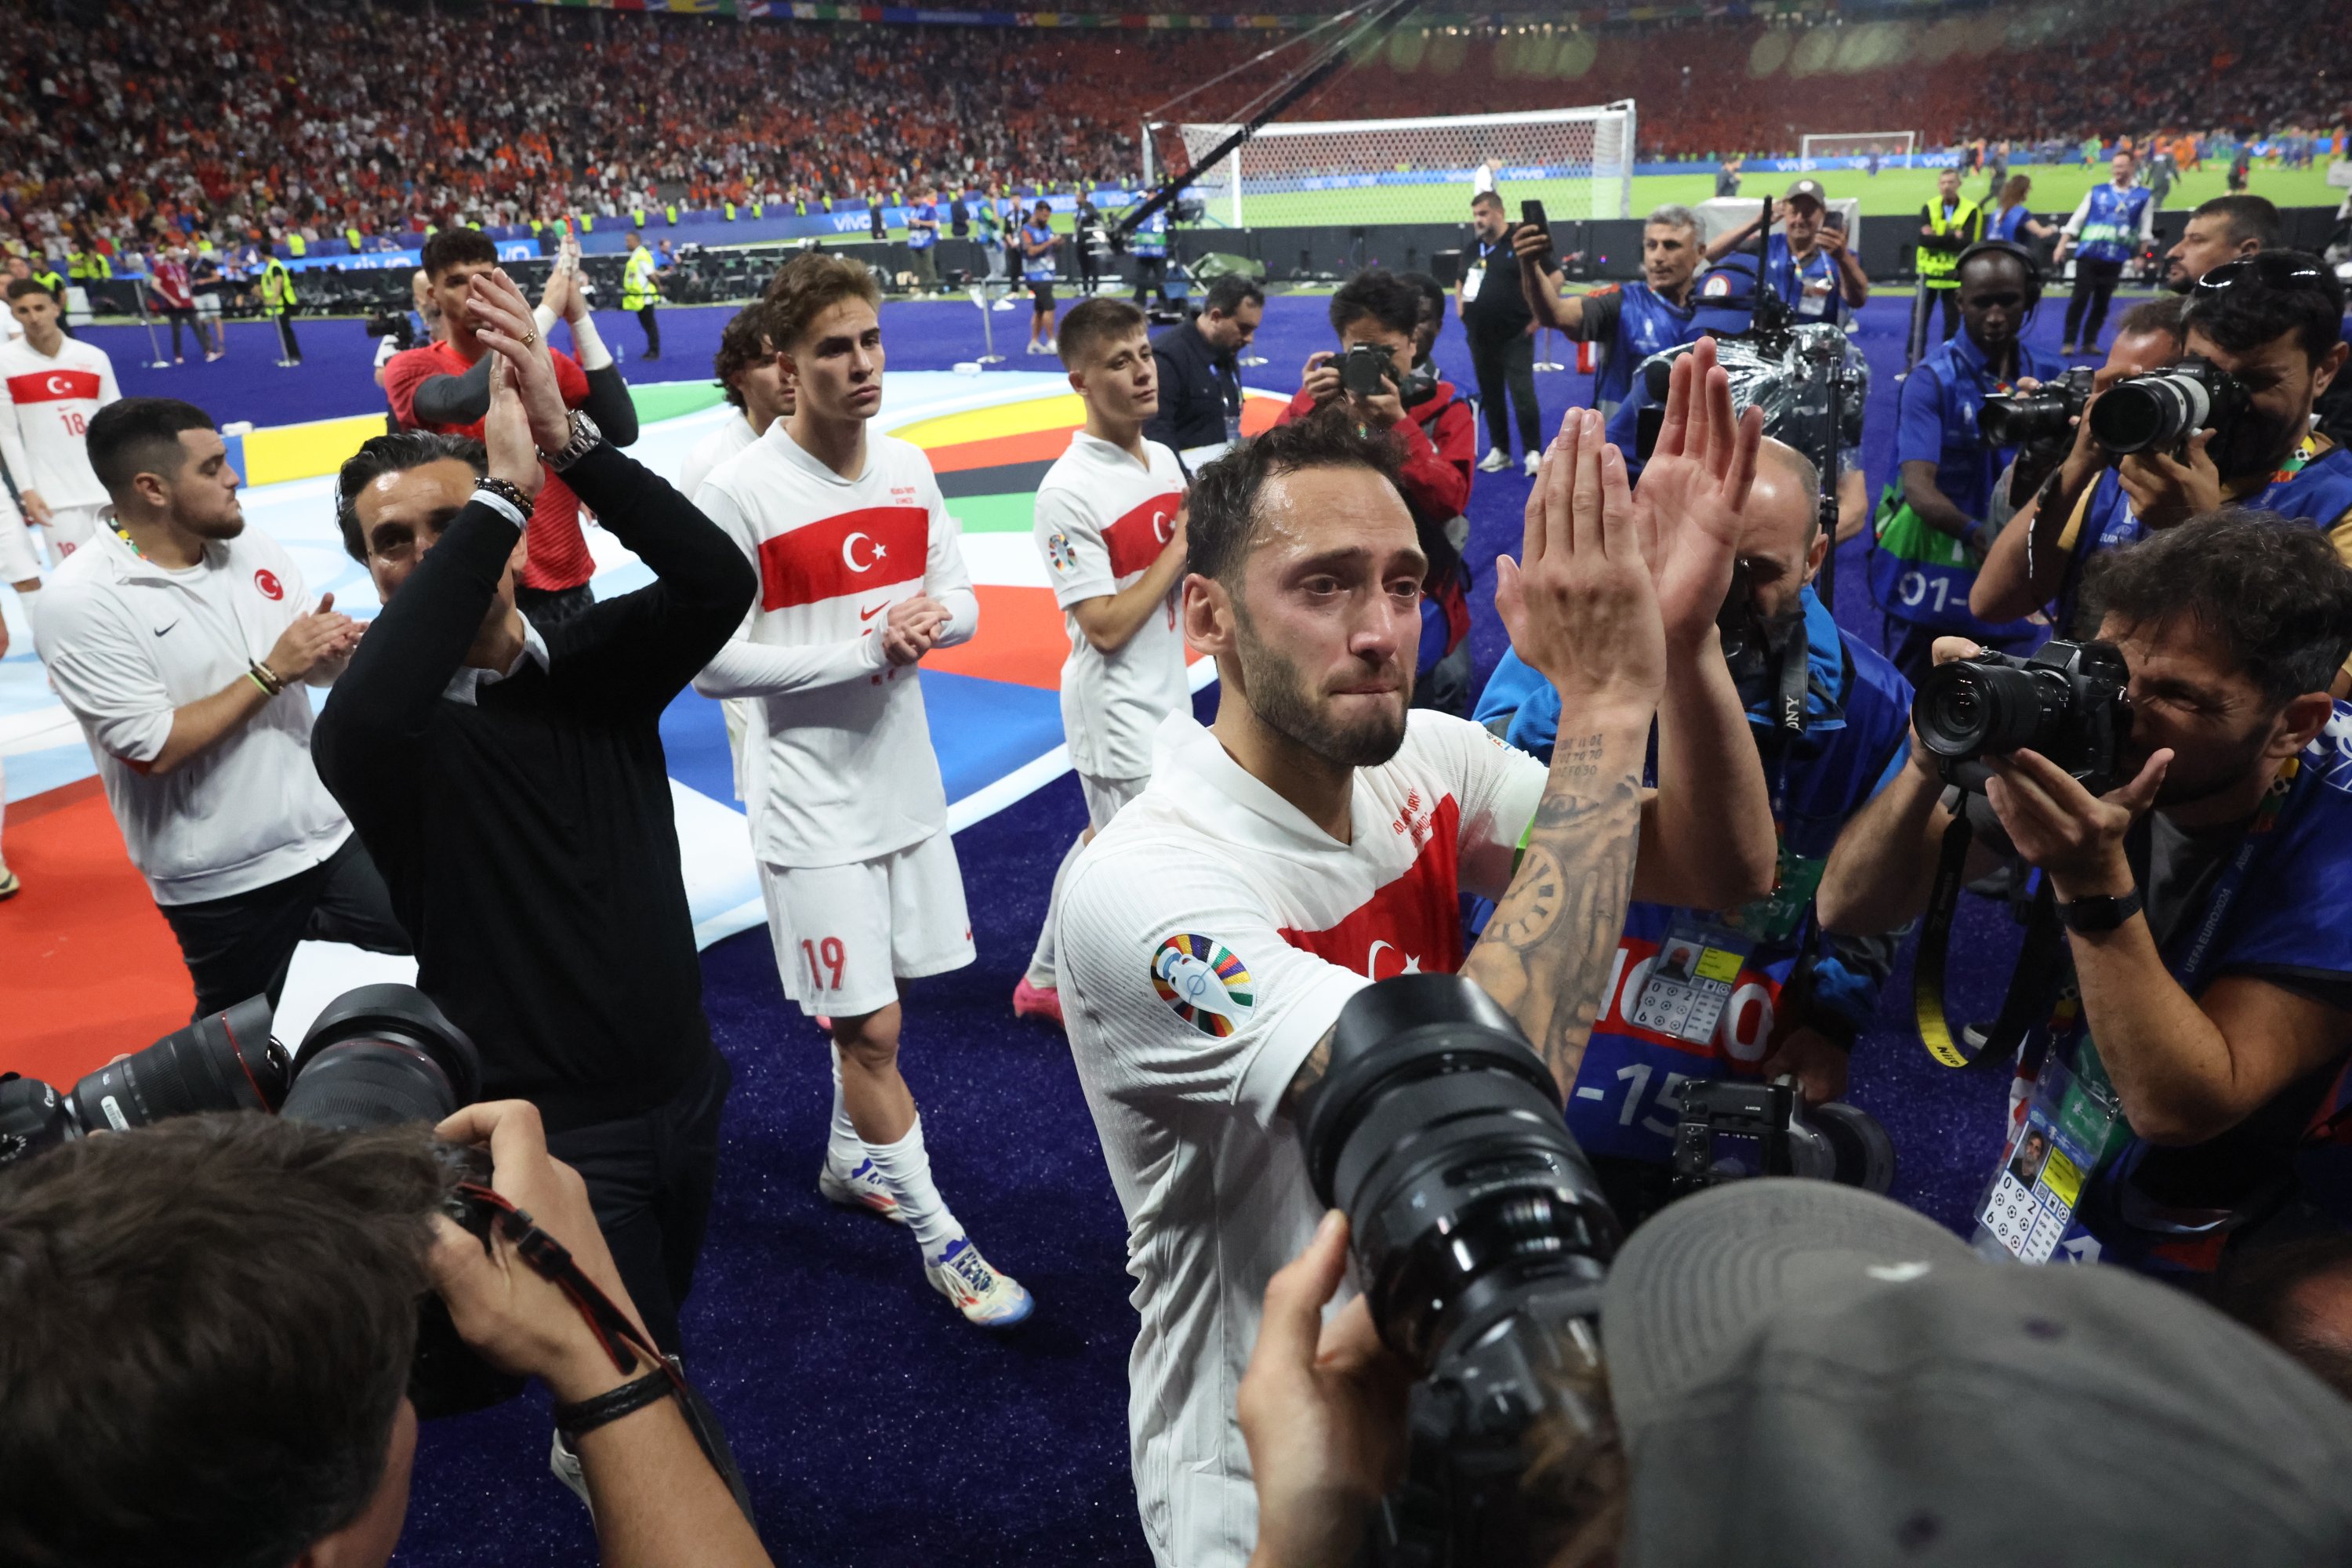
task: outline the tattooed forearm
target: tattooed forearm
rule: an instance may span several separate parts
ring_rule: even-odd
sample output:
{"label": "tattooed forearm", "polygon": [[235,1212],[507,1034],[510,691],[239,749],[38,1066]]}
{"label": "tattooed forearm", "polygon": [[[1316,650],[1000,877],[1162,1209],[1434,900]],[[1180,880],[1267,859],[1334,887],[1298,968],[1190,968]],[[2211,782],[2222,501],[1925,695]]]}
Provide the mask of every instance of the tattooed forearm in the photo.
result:
{"label": "tattooed forearm", "polygon": [[1325,1077],[1328,1070],[1337,1027],[1336,1022],[1316,1043],[1283,1095],[1279,1107],[1280,1114],[1295,1117],[1299,1100]]}
{"label": "tattooed forearm", "polygon": [[1552,772],[1516,874],[1463,971],[1516,1018],[1553,1074],[1564,1097],[1572,1088],[1623,927],[1639,840],[1642,800],[1639,774],[1644,735],[1603,733],[1556,746]]}

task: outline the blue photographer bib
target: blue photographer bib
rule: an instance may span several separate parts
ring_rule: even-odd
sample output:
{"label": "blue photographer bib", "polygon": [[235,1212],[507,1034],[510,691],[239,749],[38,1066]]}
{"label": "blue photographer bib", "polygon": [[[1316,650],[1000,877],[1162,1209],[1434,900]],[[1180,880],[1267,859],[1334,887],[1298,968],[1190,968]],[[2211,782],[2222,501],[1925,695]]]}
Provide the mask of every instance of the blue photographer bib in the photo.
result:
{"label": "blue photographer bib", "polygon": [[1631,281],[1616,287],[1619,302],[1614,331],[1594,381],[1594,402],[1604,410],[1612,410],[1629,395],[1632,375],[1641,361],[1654,353],[1696,340],[1697,333],[1692,324],[1697,289],[1692,289],[1693,306],[1678,307],[1641,281]]}
{"label": "blue photographer bib", "polygon": [[1839,268],[1826,252],[1816,249],[1800,267],[1785,235],[1776,233],[1769,237],[1762,277],[1799,321],[1825,321],[1843,326],[1852,314],[1843,294],[1843,278]]}
{"label": "blue photographer bib", "polygon": [[[2260,487],[2230,504],[2269,512],[2328,531],[2352,515],[2352,450],[2327,444],[2314,435]],[[2147,537],[2151,531],[2132,513],[2129,501],[2114,469],[2103,470],[2084,503],[2079,524],[2072,533],[2072,561],[2058,598],[2061,633],[2074,625],[2084,575],[2091,558],[2101,552],[2126,547]]]}
{"label": "blue photographer bib", "polygon": [[[1754,1075],[1775,1041],[1775,1023],[1783,990],[1808,962],[1815,1006],[1862,1026],[1875,1010],[1881,975],[1848,966],[1825,947],[1811,915],[1813,893],[1840,831],[1904,760],[1912,693],[1908,683],[1880,654],[1841,631],[1810,587],[1803,594],[1810,678],[1805,733],[1792,741],[1768,734],[1764,714],[1751,712],[1766,752],[1780,852],[1774,894],[1734,911],[1703,911],[1636,902],[1630,906],[1601,1011],[1569,1100],[1568,1123],[1587,1151],[1656,1163],[1670,1162],[1680,1085],[1688,1080]],[[1512,743],[1548,755],[1559,723],[1559,700],[1550,683],[1507,651],[1478,702],[1475,716],[1492,726],[1506,722]]]}
{"label": "blue photographer bib", "polygon": [[[1935,463],[1937,489],[1971,521],[1987,517],[1997,479],[2015,449],[1986,446],[1977,423],[1986,398],[2013,392],[2013,380],[1998,375],[1976,344],[1963,331],[1928,355],[1914,371],[1902,389],[1895,455],[1897,471],[1881,508],[1867,570],[1874,600],[1885,614],[1905,622],[1984,643],[2009,643],[2030,637],[2035,629],[2027,620],[1989,624],[1969,610],[1969,595],[1980,568],[1960,542],[1926,524],[1900,498],[1900,465],[1916,460]],[[2062,374],[2064,367],[2032,348],[2019,344],[2018,374],[2046,382]]]}
{"label": "blue photographer bib", "polygon": [[[906,242],[910,250],[924,250],[932,247],[937,242],[937,230],[929,228],[911,228]],[[911,216],[916,219],[935,222],[939,219],[939,211],[935,204],[926,202],[915,207]]]}
{"label": "blue photographer bib", "polygon": [[[1052,250],[1048,249],[1034,254],[1024,252],[1024,279],[1034,282],[1053,281],[1057,275],[1055,261]],[[1024,245],[1045,245],[1054,237],[1050,226],[1033,224],[1023,225],[1020,232]]]}
{"label": "blue photographer bib", "polygon": [[1133,232],[1130,241],[1133,256],[1143,258],[1164,258],[1166,252],[1166,214],[1164,208],[1147,219]]}
{"label": "blue photographer bib", "polygon": [[2094,188],[2078,240],[2078,254],[2085,259],[2124,262],[2137,254],[2143,213],[2152,199],[2152,192],[2141,186],[2120,190],[2110,182]]}
{"label": "blue photographer bib", "polygon": [[[1979,1242],[2031,1261],[2115,1262],[2156,1273],[2209,1273],[2248,1212],[2221,1194],[2205,1204],[2183,1179],[2175,1151],[2158,1150],[2132,1134],[2098,1055],[2094,1030],[2072,1000],[2063,1000],[2050,1023],[2028,1037],[2019,1069],[2031,1089],[2014,1115],[2010,1143],[1979,1209]],[[2352,705],[2338,702],[2326,730],[2287,767],[2195,915],[2170,934],[2163,952],[2167,970],[2192,997],[2229,973],[2281,973],[2310,980],[2352,981]],[[2336,1063],[2307,1121],[2271,1152],[2278,1181],[2254,1195],[2263,1206],[2280,1202],[2290,1169],[2300,1176],[2300,1194],[2342,1226],[2352,1228],[2352,1147],[2344,1064]]]}

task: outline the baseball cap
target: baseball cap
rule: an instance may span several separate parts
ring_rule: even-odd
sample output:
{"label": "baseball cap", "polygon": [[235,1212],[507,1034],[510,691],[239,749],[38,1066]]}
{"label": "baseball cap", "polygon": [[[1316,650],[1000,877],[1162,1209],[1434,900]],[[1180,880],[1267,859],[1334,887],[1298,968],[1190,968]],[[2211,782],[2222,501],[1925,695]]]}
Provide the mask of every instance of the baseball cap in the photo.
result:
{"label": "baseball cap", "polygon": [[1826,1182],[1758,1178],[1684,1199],[1636,1231],[1616,1259],[1603,1290],[1602,1326],[1612,1398],[1632,1468],[1623,1564],[1924,1563],[1927,1564],[2352,1562],[2352,1405],[2272,1345],[2183,1292],[2108,1266],[2023,1266],[1984,1259],[1931,1221],[1880,1196]]}
{"label": "baseball cap", "polygon": [[1826,208],[1828,202],[1823,187],[1817,180],[1810,178],[1800,178],[1791,184],[1783,196],[1784,203],[1805,198]]}
{"label": "baseball cap", "polygon": [[1759,261],[1752,254],[1734,253],[1723,258],[1698,279],[1694,290],[1693,329],[1696,332],[1742,333],[1749,329],[1758,291]]}

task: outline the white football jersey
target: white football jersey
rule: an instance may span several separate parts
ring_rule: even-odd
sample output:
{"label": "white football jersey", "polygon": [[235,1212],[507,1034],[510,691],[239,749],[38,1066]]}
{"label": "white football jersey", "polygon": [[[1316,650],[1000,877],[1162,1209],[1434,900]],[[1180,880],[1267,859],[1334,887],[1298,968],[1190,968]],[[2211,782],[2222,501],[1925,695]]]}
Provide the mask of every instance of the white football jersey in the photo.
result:
{"label": "white football jersey", "polygon": [[1129,1360],[1133,1470],[1147,1536],[1159,1563],[1191,1568],[1242,1568],[1255,1540],[1255,1500],[1234,1400],[1255,1340],[1266,1282],[1310,1237],[1320,1215],[1292,1129],[1276,1113],[1299,1068],[1357,989],[1403,972],[1456,970],[1464,957],[1458,892],[1500,895],[1546,783],[1546,767],[1463,719],[1415,710],[1397,756],[1354,775],[1350,841],[1341,844],[1236,763],[1189,711],[1170,716],[1159,732],[1150,784],[1081,853],[1066,885],[1055,937],[1062,1000],[1074,1057],[1126,1218],[1139,1331]]}
{"label": "white football jersey", "polygon": [[934,646],[966,642],[977,628],[978,603],[960,547],[960,534],[921,449],[890,436],[870,436],[864,472],[845,480],[796,446],[782,420],[711,473],[693,499],[745,552],[760,575],[760,593],[740,630],[696,683],[707,696],[761,698],[766,739],[744,779],[756,852],[764,862],[787,867],[835,865],[872,858],[916,843],[945,827],[945,790],[929,735],[916,668],[887,663],[880,633],[890,605],[924,594],[945,603],[952,616]]}
{"label": "white football jersey", "polygon": [[1184,640],[1179,628],[1175,589],[1120,648],[1104,653],[1088,642],[1070,607],[1128,588],[1152,565],[1170,539],[1187,489],[1182,470],[1168,447],[1146,441],[1147,465],[1116,446],[1080,430],[1038,487],[1033,531],[1058,604],[1064,608],[1071,650],[1062,670],[1060,704],[1074,767],[1095,777],[1132,778],[1149,773],[1154,734],[1169,713],[1190,709]]}
{"label": "white football jersey", "polygon": [[121,396],[110,360],[103,351],[79,339],[66,338],[55,358],[39,354],[24,337],[0,342],[0,458],[19,489],[32,489],[49,506],[58,508],[104,506],[110,499],[92,469],[86,451],[89,418]]}
{"label": "white football jersey", "polygon": [[702,438],[690,451],[680,471],[679,492],[693,499],[706,479],[719,465],[752,445],[758,438],[741,410],[730,410],[731,416]]}

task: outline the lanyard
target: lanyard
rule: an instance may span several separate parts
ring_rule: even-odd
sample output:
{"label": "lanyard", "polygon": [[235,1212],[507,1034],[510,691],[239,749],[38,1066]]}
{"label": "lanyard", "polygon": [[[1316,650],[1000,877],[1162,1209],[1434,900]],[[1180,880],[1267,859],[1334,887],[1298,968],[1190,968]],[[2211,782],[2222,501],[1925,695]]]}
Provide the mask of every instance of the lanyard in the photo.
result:
{"label": "lanyard", "polygon": [[2268,483],[2273,485],[2285,482],[2293,478],[2318,455],[2318,438],[2315,432],[2305,436],[2298,447],[2271,477]]}
{"label": "lanyard", "polygon": [[2273,781],[2239,847],[2221,873],[2192,939],[2178,963],[2168,966],[2183,990],[2193,994],[2213,956],[2213,951],[2253,862],[2267,845],[2300,775],[2300,758],[2289,758]]}

